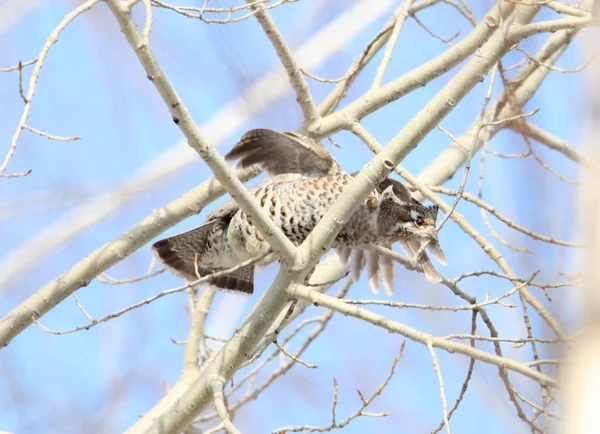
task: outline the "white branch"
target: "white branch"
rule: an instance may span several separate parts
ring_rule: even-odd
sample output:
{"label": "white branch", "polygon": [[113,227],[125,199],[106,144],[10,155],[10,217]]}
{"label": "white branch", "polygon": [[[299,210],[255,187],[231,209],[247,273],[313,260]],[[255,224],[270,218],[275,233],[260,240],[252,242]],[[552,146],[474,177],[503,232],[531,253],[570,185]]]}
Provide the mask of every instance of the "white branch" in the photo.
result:
{"label": "white branch", "polygon": [[432,341],[427,341],[426,345],[431,356],[435,372],[438,379],[440,390],[440,396],[442,403],[443,422],[446,428],[447,433],[451,434],[451,429],[450,429],[446,398],[445,397],[443,377],[441,372],[441,368],[433,347]]}
{"label": "white branch", "polygon": [[[173,394],[158,404],[153,411],[134,426],[131,432],[154,432],[165,429],[175,431],[184,427],[192,421],[194,417],[209,401],[207,377],[216,376],[228,380],[248,356],[249,352],[259,341],[288,303],[284,293],[287,286],[292,282],[302,282],[324,251],[328,249],[336,235],[348,219],[378,183],[396,166],[409,150],[415,147],[429,130],[435,126],[476,84],[481,77],[509,50],[502,32],[497,32],[479,51],[479,56],[468,63],[389,145],[380,152],[361,172],[333,205],[300,247],[293,267],[290,271],[282,266],[271,286],[231,340],[205,365],[199,378],[186,390],[179,394]],[[522,23],[533,17],[539,8],[518,6],[515,10],[515,22]],[[544,381],[555,381],[543,375]],[[494,356],[484,353],[495,362]],[[529,368],[523,372],[529,373]]]}
{"label": "white branch", "polygon": [[582,152],[575,148],[565,141],[559,138],[539,127],[528,122],[524,123],[518,123],[510,124],[509,127],[521,134],[523,134],[548,147],[559,152],[571,160],[580,164],[587,166],[590,166],[587,157]]}
{"label": "white branch", "polygon": [[154,85],[169,109],[174,121],[178,126],[190,145],[206,163],[227,191],[245,213],[252,216],[254,224],[284,264],[291,264],[296,251],[295,247],[272,220],[266,210],[262,208],[237,177],[235,177],[223,158],[216,151],[213,146],[206,141],[183,102],[157,62],[153,52],[134,22],[130,12],[120,0],[105,0],[117,20],[127,40],[144,68],[148,78]]}
{"label": "white branch", "polygon": [[[554,64],[566,49],[575,34],[571,31],[561,31],[549,37],[535,57],[538,62],[532,62],[516,76],[513,82],[518,87],[512,92],[511,99],[512,104],[507,103],[508,95],[504,92],[498,96],[486,113],[485,119],[489,120],[493,118],[506,118],[520,114],[520,107],[524,106],[537,91],[549,73],[549,69],[541,66],[539,62],[550,64]],[[418,175],[419,180],[428,185],[440,185],[451,179],[458,170],[465,162],[469,151],[473,146],[473,154],[484,145],[483,137],[475,142],[473,140],[477,126],[477,121],[472,126],[445,150],[439,154],[431,164]],[[493,137],[501,128],[497,126],[488,127],[486,136]],[[414,197],[420,200],[424,197],[418,194]]]}
{"label": "white branch", "polygon": [[229,416],[226,406],[223,392],[224,388],[224,382],[220,379],[216,379],[211,382],[211,389],[213,393],[214,401],[217,412],[222,421],[224,427],[229,434],[241,434],[239,430],[234,426]]}
{"label": "white branch", "polygon": [[[125,179],[119,181],[119,187],[107,191],[72,209],[24,243],[10,251],[0,263],[0,288],[5,287],[7,283],[19,277],[37,264],[43,262],[49,254],[53,254],[66,242],[81,232],[97,224],[138,197],[135,193],[162,185],[164,180],[175,175],[195,163],[191,148],[182,140]],[[357,34],[382,16],[392,4],[394,0],[379,0],[381,9],[372,7],[371,0],[363,0],[346,11],[316,33],[297,49],[296,56],[299,62],[310,68],[316,67],[348,45]],[[242,128],[254,114],[260,113],[285,94],[289,89],[287,77],[277,68],[266,73],[264,77],[243,91],[239,97],[223,108],[200,126],[212,143],[222,142],[230,136],[230,131]],[[248,99],[253,101],[251,111],[247,104]],[[35,62],[25,62],[23,66]]]}
{"label": "white branch", "polygon": [[372,87],[375,88],[380,88],[384,76],[390,61],[396,44],[400,35],[401,30],[408,16],[410,10],[415,0],[405,0],[393,15],[396,21],[394,25],[390,36],[381,62],[377,70]]}
{"label": "white branch", "polygon": [[262,4],[257,4],[252,0],[245,0],[249,4],[255,3],[251,8],[256,11],[255,16],[261,25],[276,51],[289,77],[290,83],[296,93],[297,100],[303,112],[305,124],[310,124],[318,118],[317,110],[310,91],[309,86],[304,76],[300,70],[290,50],[271,17]]}
{"label": "white branch", "polygon": [[29,116],[32,100],[34,96],[39,75],[42,67],[50,49],[58,40],[60,33],[77,17],[91,8],[101,0],[89,0],[82,4],[73,11],[65,16],[61,22],[51,33],[36,60],[35,65],[30,78],[27,95],[25,97],[25,105],[19,123],[13,136],[7,153],[0,167],[0,177],[10,177],[4,173],[16,149],[17,142]]}
{"label": "white branch", "polygon": [[[474,53],[496,32],[499,22],[506,19],[514,9],[515,5],[502,3],[501,13],[498,12],[498,6],[494,5],[471,32],[459,42],[435,58],[412,70],[381,87],[369,91],[343,109],[318,121],[310,130],[318,137],[330,135],[342,129],[349,129],[352,123],[365,117],[382,107],[423,86],[458,65]],[[535,8],[526,7],[529,11]]]}
{"label": "white branch", "polygon": [[549,21],[543,21],[515,27],[510,29],[508,36],[511,39],[519,40],[541,33],[553,33],[562,30],[580,30],[586,27],[596,25],[594,18],[589,15],[585,17],[570,17]]}
{"label": "white branch", "polygon": [[289,290],[292,296],[309,300],[318,305],[335,311],[370,323],[391,332],[400,334],[411,340],[426,345],[429,341],[433,347],[442,349],[451,353],[458,353],[494,365],[514,371],[543,384],[555,386],[556,380],[530,368],[526,364],[492,354],[467,345],[458,343],[426,333],[417,330],[413,328],[356,306],[347,304],[343,301],[304,287],[297,286]]}
{"label": "white branch", "polygon": [[[212,178],[164,207],[157,210],[114,240],[109,242],[92,253],[38,291],[0,320],[0,348],[6,346],[11,340],[32,323],[34,317],[39,318],[79,288],[87,285],[91,280],[147,243],[168,228],[198,212],[206,205],[225,193],[221,185]],[[237,173],[246,178],[253,173],[252,170]]]}

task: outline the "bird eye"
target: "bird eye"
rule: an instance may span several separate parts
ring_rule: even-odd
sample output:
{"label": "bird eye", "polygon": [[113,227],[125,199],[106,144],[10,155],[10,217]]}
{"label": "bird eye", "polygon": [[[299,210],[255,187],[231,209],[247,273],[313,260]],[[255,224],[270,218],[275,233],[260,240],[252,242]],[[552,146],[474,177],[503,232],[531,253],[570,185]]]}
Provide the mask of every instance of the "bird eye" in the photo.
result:
{"label": "bird eye", "polygon": [[420,218],[417,218],[414,222],[416,226],[420,227],[424,225],[424,223],[423,219],[419,217]]}

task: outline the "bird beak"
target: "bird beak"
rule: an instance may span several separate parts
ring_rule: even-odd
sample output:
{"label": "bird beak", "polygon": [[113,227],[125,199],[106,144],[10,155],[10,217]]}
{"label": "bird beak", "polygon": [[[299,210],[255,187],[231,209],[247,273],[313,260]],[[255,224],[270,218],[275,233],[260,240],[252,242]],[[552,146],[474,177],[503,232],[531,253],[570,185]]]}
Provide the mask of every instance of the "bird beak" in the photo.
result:
{"label": "bird beak", "polygon": [[431,254],[437,261],[443,265],[447,265],[447,260],[443,251],[440,246],[435,228],[428,228],[426,233],[426,237],[430,240],[427,248]]}

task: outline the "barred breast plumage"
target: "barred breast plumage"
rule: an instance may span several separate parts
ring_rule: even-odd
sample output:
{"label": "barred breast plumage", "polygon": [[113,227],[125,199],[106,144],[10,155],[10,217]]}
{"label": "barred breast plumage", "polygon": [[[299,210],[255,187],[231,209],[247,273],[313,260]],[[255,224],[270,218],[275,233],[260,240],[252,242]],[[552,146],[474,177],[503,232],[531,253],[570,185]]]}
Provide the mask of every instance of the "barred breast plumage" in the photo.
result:
{"label": "barred breast plumage", "polygon": [[[265,182],[250,189],[260,205],[293,243],[301,244],[354,177],[344,171],[320,142],[292,133],[282,133],[261,129],[248,132],[225,158],[230,159],[240,158],[241,167],[259,163],[271,176]],[[189,280],[228,268],[267,252],[269,246],[252,222],[252,218],[242,211],[232,199],[207,216],[207,222],[199,228],[155,243],[153,247],[161,260],[175,273]],[[434,227],[437,208],[423,206],[414,200],[406,188],[398,182],[388,178],[373,192],[348,221],[336,238],[333,247],[338,248],[343,259],[347,260],[353,248],[365,248],[373,242],[389,246],[392,242],[404,240],[403,246],[408,253],[415,253],[420,246],[416,222],[427,223],[427,236],[433,240],[430,250],[443,261],[443,254],[430,228]],[[221,288],[249,293],[253,292],[253,266],[247,266],[228,275],[211,280],[211,284]],[[376,289],[379,285],[379,263],[384,272],[384,287],[391,293],[392,265],[390,260],[368,254],[371,288]],[[420,259],[427,278],[438,281],[440,277],[425,253]],[[354,269],[363,267],[362,250],[354,249]],[[275,254],[270,254],[258,264],[265,265],[276,260]]]}

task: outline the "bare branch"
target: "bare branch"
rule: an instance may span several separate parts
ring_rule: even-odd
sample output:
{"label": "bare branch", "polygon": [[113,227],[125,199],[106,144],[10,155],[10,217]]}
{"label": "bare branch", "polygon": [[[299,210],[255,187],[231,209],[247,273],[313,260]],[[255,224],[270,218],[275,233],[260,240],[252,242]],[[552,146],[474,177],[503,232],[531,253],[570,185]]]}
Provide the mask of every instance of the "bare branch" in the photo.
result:
{"label": "bare branch", "polygon": [[[78,234],[104,220],[109,216],[133,201],[137,197],[135,193],[162,185],[163,180],[173,176],[193,164],[195,160],[190,155],[191,148],[184,141],[180,141],[132,174],[131,177],[121,180],[119,188],[112,188],[73,208],[32,238],[7,254],[0,267],[4,271],[0,276],[0,288],[37,264],[43,262],[48,255],[55,252],[59,247]],[[251,116],[264,110],[289,90],[287,76],[276,69],[264,73],[264,77],[244,90],[240,96],[217,112],[200,126],[214,143],[221,142],[230,137],[231,132],[244,126]],[[299,47],[296,54],[299,62],[309,68],[317,67],[329,57],[337,53],[356,37],[358,33],[386,13],[386,8],[373,8],[370,0],[362,0],[317,32]],[[247,106],[247,100],[253,100],[252,111]],[[27,176],[29,171],[12,176]],[[252,177],[257,175],[258,171],[251,169]],[[169,165],[164,164],[165,160],[170,161]],[[193,214],[188,212],[185,217]]]}
{"label": "bare branch", "polygon": [[[462,230],[474,239],[482,248],[490,258],[496,262],[505,273],[513,278],[517,277],[512,269],[497,249],[481,236],[464,218],[461,214],[454,212],[451,218],[460,226]],[[552,315],[524,286],[519,292],[546,322],[559,338],[566,339],[566,335],[558,321]],[[404,169],[398,169],[399,174],[420,191],[426,197],[434,203],[439,206],[442,211],[446,212],[449,210],[449,206],[438,198],[435,194]]]}
{"label": "bare branch", "polygon": [[[548,74],[549,68],[541,68],[539,63],[531,62],[523,71],[522,70],[512,82],[516,88],[512,93],[512,104],[507,104],[508,95],[506,91],[497,97],[486,114],[486,120],[500,118],[506,118],[520,114],[520,107],[524,106],[539,88]],[[419,180],[428,185],[440,185],[452,178],[466,160],[467,156],[466,150],[473,144],[472,138],[477,127],[477,122],[456,140],[457,144],[453,143],[436,158],[419,176]],[[554,64],[570,43],[574,33],[570,31],[560,31],[550,37],[535,56],[537,60],[547,64]],[[489,127],[487,131],[488,138],[492,137],[499,131],[499,127]],[[475,143],[474,153],[481,148],[486,141],[481,139]],[[417,193],[416,198],[420,200],[423,196]]]}
{"label": "bare branch", "polygon": [[283,347],[276,341],[274,342],[277,347],[282,353],[294,361],[303,365],[308,368],[313,369],[318,368],[318,365],[308,363],[297,357],[287,352],[284,347]]}
{"label": "bare branch", "polygon": [[219,379],[216,379],[211,382],[211,387],[214,397],[215,407],[222,421],[224,427],[229,434],[240,434],[240,431],[235,427],[230,419],[226,406],[223,392],[224,384],[223,380]]}
{"label": "bare branch", "polygon": [[[463,199],[474,204],[488,212],[508,226],[535,239],[557,245],[568,247],[581,248],[585,247],[585,244],[573,242],[557,239],[540,234],[537,233],[518,224],[501,214],[492,206],[471,194],[469,193],[463,193],[462,196]],[[454,196],[457,192],[443,187],[430,186],[429,188],[433,191],[441,194]]]}
{"label": "bare branch", "polygon": [[[472,377],[473,372],[475,363],[475,359],[471,358],[468,369],[467,374],[460,392],[456,400],[454,405],[448,413],[447,420],[449,421],[453,414],[457,409],[465,395]],[[474,309],[471,324],[471,335],[474,335],[476,331],[477,321],[477,315],[478,311]],[[446,424],[446,420],[443,419],[439,425],[431,434],[437,434]],[[475,339],[471,339],[470,342],[471,347],[475,348]]]}
{"label": "bare branch", "polygon": [[[469,235],[479,244],[489,257],[497,263],[503,270],[507,274],[516,278],[516,275],[501,254],[488,242],[457,212],[453,212],[450,217]],[[558,322],[536,298],[524,287],[519,291],[531,305],[535,308],[538,313],[548,324],[557,335],[562,338],[566,336]],[[434,203],[439,206],[442,211],[449,214],[450,208],[447,204],[436,197],[431,190],[420,182],[412,175],[400,166],[396,166],[396,172],[411,184],[426,197]],[[370,136],[362,135],[368,139],[365,141],[378,156],[382,154],[385,150]]]}
{"label": "bare branch", "polygon": [[562,30],[579,30],[590,26],[595,25],[593,17],[589,16],[581,17],[570,17],[549,21],[542,21],[515,27],[510,30],[509,34],[509,38],[515,40],[519,40],[541,33],[553,33]]}
{"label": "bare branch", "polygon": [[[131,305],[121,310],[112,313],[98,320],[93,319],[84,311],[85,316],[89,318],[93,321],[89,324],[64,331],[55,331],[43,326],[38,320],[37,315],[33,314],[33,322],[45,331],[55,335],[61,335],[74,333],[83,330],[87,330],[99,324],[109,321],[133,310],[151,303],[167,295],[184,291],[194,287],[199,284],[207,282],[213,278],[225,275],[244,267],[260,261],[271,252],[269,251],[228,269],[216,272],[202,277],[194,281],[182,286],[164,291],[137,303]],[[81,308],[78,302],[76,304]]]}
{"label": "bare branch", "polygon": [[[129,255],[165,230],[193,214],[199,212],[204,206],[226,192],[217,181],[211,179],[202,184],[164,207],[156,210],[150,215],[117,238],[101,247],[80,261],[68,271],[61,275],[34,294],[0,320],[0,347],[6,346],[11,340],[32,323],[32,319],[34,315],[39,318],[79,288],[85,286],[95,277]],[[237,172],[243,178],[251,177],[253,170]]]}
{"label": "bare branch", "polygon": [[[27,94],[24,98],[25,105],[19,123],[10,143],[8,151],[0,167],[0,177],[9,177],[12,175],[4,173],[16,149],[17,142],[29,116],[32,100],[33,99],[40,72],[49,51],[52,46],[58,41],[59,35],[73,20],[100,2],[100,0],[88,0],[70,13],[65,16],[61,22],[51,33],[35,61],[35,65],[29,81]],[[23,64],[18,67],[19,73],[21,71]],[[23,176],[21,173],[16,176]]]}
{"label": "bare branch", "polygon": [[451,429],[450,429],[448,413],[447,406],[444,389],[444,384],[440,366],[431,341],[427,341],[426,345],[432,358],[435,373],[438,379],[440,390],[440,396],[442,403],[443,420],[448,434],[451,434]]}
{"label": "bare branch", "polygon": [[385,49],[383,57],[376,73],[372,87],[375,88],[380,88],[384,76],[392,56],[393,51],[400,34],[402,28],[409,14],[409,12],[415,0],[404,0],[402,4],[394,13],[395,22]]}
{"label": "bare branch", "polygon": [[136,26],[131,15],[120,0],[106,0],[107,4],[111,9],[130,45],[136,54],[148,77],[154,85],[168,107],[174,121],[187,139],[189,144],[207,164],[228,192],[236,201],[242,210],[253,217],[253,221],[263,237],[271,246],[282,262],[287,265],[291,264],[296,250],[294,246],[270,218],[266,210],[261,208],[254,197],[248,192],[241,181],[234,176],[222,157],[217,153],[213,146],[208,143],[202,135],[199,128],[192,119],[187,108],[164,73],[147,42]]}
{"label": "bare branch", "polygon": [[23,125],[23,129],[25,129],[39,135],[47,138],[51,140],[60,141],[71,141],[80,140],[81,136],[59,137],[36,129],[27,125]]}
{"label": "bare branch", "polygon": [[523,123],[518,123],[508,125],[517,132],[525,135],[548,147],[561,153],[571,160],[585,166],[589,166],[587,158],[584,154],[563,140],[555,136],[539,127],[527,122]]}
{"label": "bare branch", "polygon": [[358,307],[347,304],[345,302],[307,288],[297,286],[290,289],[290,294],[295,297],[308,299],[321,306],[335,311],[370,323],[393,333],[398,333],[413,341],[426,345],[429,340],[433,347],[442,349],[452,353],[459,353],[493,365],[500,366],[521,374],[540,383],[552,386],[556,385],[556,380],[529,368],[526,364],[485,352],[469,346],[457,343],[422,332],[413,328]]}
{"label": "bare branch", "polygon": [[[502,7],[499,14],[496,4],[478,24],[469,35],[440,55],[378,89],[373,89],[341,110],[320,120],[309,130],[319,137],[329,135],[342,129],[349,129],[352,123],[363,118],[387,104],[423,86],[459,64],[480,48],[483,43],[494,33],[500,21],[507,18],[515,7],[509,4]],[[498,52],[498,58],[503,54]]]}
{"label": "bare branch", "polygon": [[22,71],[22,67],[29,66],[37,62],[37,58],[34,59],[29,61],[23,62],[19,62],[16,66],[4,68],[0,68],[0,72]]}
{"label": "bare branch", "polygon": [[398,363],[402,358],[405,346],[405,341],[401,346],[399,355],[394,360],[390,371],[384,381],[367,400],[365,399],[361,391],[357,389],[357,392],[361,400],[362,404],[356,412],[347,417],[344,421],[337,423],[336,420],[335,410],[337,405],[338,391],[337,381],[334,377],[334,395],[332,407],[332,425],[325,427],[309,426],[307,425],[281,428],[273,431],[273,434],[279,433],[307,431],[308,432],[329,432],[335,429],[341,429],[348,425],[353,420],[361,416],[376,417],[386,417],[390,413],[380,413],[376,414],[365,412],[365,410],[372,402],[375,398],[381,394],[386,387],[393,376]]}
{"label": "bare branch", "polygon": [[291,85],[295,91],[297,96],[296,100],[300,104],[304,117],[304,122],[307,126],[317,120],[318,116],[314,102],[307,83],[295,60],[290,50],[269,14],[264,8],[262,4],[257,4],[252,0],[246,0],[248,4],[252,4],[252,9],[256,12],[255,15],[272,44],[286,71],[289,77]]}

